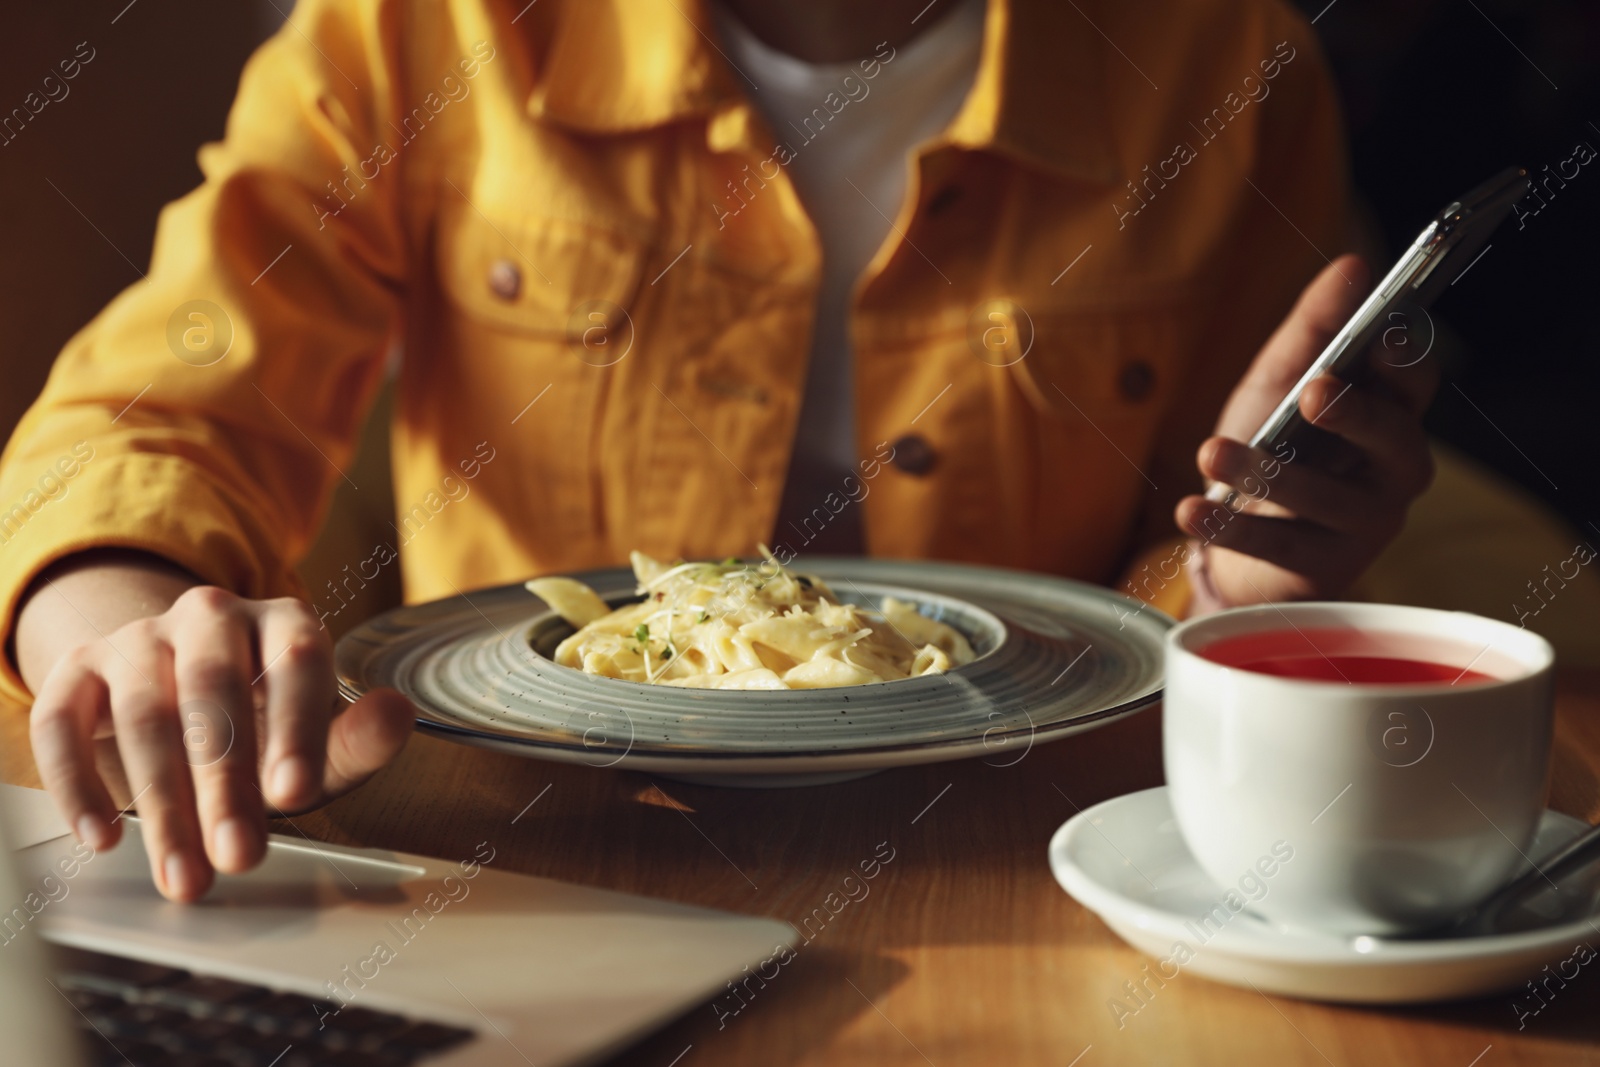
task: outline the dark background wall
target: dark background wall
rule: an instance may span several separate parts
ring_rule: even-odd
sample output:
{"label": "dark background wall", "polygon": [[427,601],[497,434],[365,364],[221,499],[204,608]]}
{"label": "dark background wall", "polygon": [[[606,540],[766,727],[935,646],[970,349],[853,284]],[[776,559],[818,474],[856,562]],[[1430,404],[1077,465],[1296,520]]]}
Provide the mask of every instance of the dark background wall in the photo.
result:
{"label": "dark background wall", "polygon": [[[1507,165],[1520,164],[1539,176],[1571,157],[1579,141],[1600,153],[1600,6],[1587,0],[1407,0],[1295,0],[1317,28],[1338,77],[1350,132],[1355,185],[1392,256],[1407,245],[1430,216],[1454,197]],[[1506,224],[1492,240],[1492,248],[1436,305],[1434,317],[1448,376],[1428,420],[1433,433],[1544,497],[1589,539],[1600,538],[1600,410],[1600,162],[1599,157],[1548,197],[1539,213]]]}
{"label": "dark background wall", "polygon": [[[146,267],[158,209],[197,183],[196,148],[219,135],[243,62],[291,0],[95,0],[89,3],[17,5],[0,40],[0,114],[8,113],[86,42],[95,57],[0,153],[0,434],[8,430],[37,392],[56,351],[95,311]],[[1580,140],[1600,150],[1600,6],[1586,0],[1298,0],[1324,40],[1340,82],[1351,132],[1355,183],[1371,222],[1393,255],[1444,202],[1509,163],[1522,163],[1537,172],[1568,158]],[[1519,231],[1512,222],[1494,238],[1492,249],[1436,308],[1437,348],[1449,376],[1429,418],[1432,431],[1548,500],[1585,534],[1599,537],[1600,481],[1594,446],[1600,378],[1596,248],[1600,248],[1600,164],[1597,159],[1571,180]],[[371,540],[360,530],[329,533],[302,570],[314,590]],[[340,519],[382,531],[389,500],[378,492],[335,504]],[[382,434],[368,434],[360,485],[385,483]],[[373,611],[396,592],[373,590]]]}

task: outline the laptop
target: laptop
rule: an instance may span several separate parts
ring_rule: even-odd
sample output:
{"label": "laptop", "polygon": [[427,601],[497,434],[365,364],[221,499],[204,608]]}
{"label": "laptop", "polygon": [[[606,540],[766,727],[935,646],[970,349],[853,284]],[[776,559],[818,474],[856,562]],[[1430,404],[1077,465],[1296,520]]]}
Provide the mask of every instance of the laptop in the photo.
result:
{"label": "laptop", "polygon": [[42,792],[0,785],[8,826],[0,826],[0,1039],[5,1063],[133,1067],[384,1067],[388,1065],[557,1067],[594,1063],[704,1000],[796,941],[791,925],[498,871],[495,842],[467,843],[456,860],[347,848],[273,834],[264,863],[244,876],[220,875],[207,897],[189,906],[165,901],[151,885],[138,820],[128,815],[121,844],[98,854],[66,833]]}

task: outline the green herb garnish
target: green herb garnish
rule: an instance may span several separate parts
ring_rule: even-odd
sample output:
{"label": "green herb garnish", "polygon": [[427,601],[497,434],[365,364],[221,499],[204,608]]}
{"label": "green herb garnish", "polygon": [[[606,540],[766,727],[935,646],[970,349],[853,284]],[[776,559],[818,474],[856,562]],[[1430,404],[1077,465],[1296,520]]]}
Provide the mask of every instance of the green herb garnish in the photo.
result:
{"label": "green herb garnish", "polygon": [[649,628],[646,623],[640,623],[634,632],[635,639],[642,644],[647,643],[650,637]]}

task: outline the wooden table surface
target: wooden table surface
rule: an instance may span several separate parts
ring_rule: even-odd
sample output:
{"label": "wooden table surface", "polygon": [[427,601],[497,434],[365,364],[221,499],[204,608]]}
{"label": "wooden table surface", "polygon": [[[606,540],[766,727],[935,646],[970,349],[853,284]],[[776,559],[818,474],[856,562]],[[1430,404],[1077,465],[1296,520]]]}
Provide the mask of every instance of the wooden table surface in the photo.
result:
{"label": "wooden table surface", "polygon": [[[496,867],[770,917],[800,925],[818,909],[795,958],[736,1014],[696,1007],[612,1062],[621,1065],[1449,1065],[1600,1064],[1600,972],[1583,972],[1519,1032],[1511,994],[1429,1008],[1371,1009],[1301,1002],[1180,975],[1120,1028],[1107,1004],[1145,962],[1053,882],[1045,849],[1054,830],[1080,808],[1161,782],[1158,710],[1052,745],[982,760],[895,770],[836,786],[762,792],[695,787],[638,774],[555,765],[415,736],[400,759],[369,784],[323,810],[294,819],[295,829],[322,840],[459,859],[489,840]],[[1586,819],[1600,817],[1600,674],[1563,674],[1559,697],[1552,807]],[[5,715],[0,776],[37,785],[19,708]],[[841,905],[844,880],[862,861],[889,856],[864,897]]]}

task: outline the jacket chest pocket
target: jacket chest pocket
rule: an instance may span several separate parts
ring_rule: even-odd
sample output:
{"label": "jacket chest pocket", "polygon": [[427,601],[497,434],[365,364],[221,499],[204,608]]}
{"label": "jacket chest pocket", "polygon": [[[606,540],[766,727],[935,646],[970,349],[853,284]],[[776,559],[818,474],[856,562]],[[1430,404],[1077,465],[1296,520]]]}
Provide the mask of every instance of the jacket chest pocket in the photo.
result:
{"label": "jacket chest pocket", "polygon": [[593,349],[591,362],[615,355],[616,347],[629,341],[630,310],[639,293],[648,244],[637,237],[561,218],[504,212],[487,215],[458,196],[440,211],[435,262],[439,287],[460,313],[477,322],[515,335]]}
{"label": "jacket chest pocket", "polygon": [[1020,391],[1034,412],[1034,437],[1037,459],[1023,492],[1030,497],[1046,560],[1077,560],[1081,576],[1109,581],[1132,532],[1153,498],[1173,489],[1163,452],[1175,421],[1189,419],[1191,362],[1194,322],[1176,307],[1151,305],[1117,310],[1058,311],[1034,316],[1035,340],[1027,356],[1010,367]]}
{"label": "jacket chest pocket", "polygon": [[1047,418],[1118,426],[1129,434],[1126,444],[1142,444],[1174,402],[1187,367],[1193,324],[1178,306],[1155,304],[1123,310],[1045,310],[1017,316],[1010,357],[1026,349],[1026,355],[1009,364],[1020,388],[1032,405]]}
{"label": "jacket chest pocket", "polygon": [[447,189],[435,229],[433,269],[443,303],[429,347],[407,371],[411,381],[408,415],[449,456],[484,435],[503,442],[512,461],[495,467],[496,507],[536,559],[569,559],[575,539],[591,543],[605,523],[600,489],[602,426],[605,409],[637,341],[635,303],[639,297],[648,244],[637,237],[560,218],[510,212],[482,203],[474,205]]}

